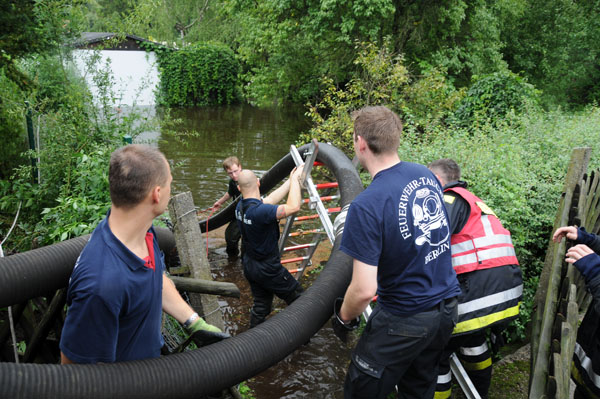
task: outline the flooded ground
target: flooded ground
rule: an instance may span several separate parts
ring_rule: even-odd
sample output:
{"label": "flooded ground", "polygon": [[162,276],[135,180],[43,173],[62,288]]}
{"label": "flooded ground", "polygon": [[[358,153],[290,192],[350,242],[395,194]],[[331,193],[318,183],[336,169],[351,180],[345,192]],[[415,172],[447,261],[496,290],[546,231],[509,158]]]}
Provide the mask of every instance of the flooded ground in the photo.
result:
{"label": "flooded ground", "polygon": [[[306,398],[322,398],[335,399],[343,397],[343,384],[351,350],[334,335],[329,322],[305,345],[298,349],[282,361],[249,380],[247,384],[253,390],[255,399],[268,399],[285,398],[289,399]],[[252,300],[249,286],[243,275],[241,261],[238,259],[229,261],[225,252],[224,228],[208,233],[209,259],[215,280],[233,282],[240,288],[242,298],[219,298],[226,326],[229,332],[234,335],[247,330],[249,323],[249,312],[252,305]],[[323,242],[314,258],[313,268],[327,260],[331,246]],[[284,309],[286,303],[276,298],[274,304],[274,312]],[[316,277],[316,273],[311,274],[310,270],[302,283],[306,287]]]}

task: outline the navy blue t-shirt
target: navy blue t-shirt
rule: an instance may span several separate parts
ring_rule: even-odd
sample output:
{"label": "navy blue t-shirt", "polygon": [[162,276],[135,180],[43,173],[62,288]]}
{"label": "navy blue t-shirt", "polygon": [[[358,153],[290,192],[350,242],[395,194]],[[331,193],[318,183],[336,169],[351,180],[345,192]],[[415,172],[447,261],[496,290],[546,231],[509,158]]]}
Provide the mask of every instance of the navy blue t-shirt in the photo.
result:
{"label": "navy blue t-shirt", "polygon": [[423,165],[406,162],[401,162],[377,173],[369,187],[356,197],[350,207],[345,223],[341,246],[342,251],[361,262],[378,267],[377,275],[378,285],[378,304],[393,314],[410,315],[427,309],[447,298],[458,296],[460,290],[456,276],[451,264],[450,235],[442,191],[436,176]]}
{"label": "navy blue t-shirt", "polygon": [[155,269],[144,266],[146,262],[128,249],[115,237],[109,227],[107,216],[96,228],[79,257],[72,273],[67,294],[67,302],[69,306],[60,341],[60,349],[71,361],[79,363],[115,362],[159,357],[164,342],[161,333],[162,301],[162,290],[164,263],[153,227],[148,231],[154,235]]}
{"label": "navy blue t-shirt", "polygon": [[279,257],[278,238],[279,240],[279,223],[277,217],[277,211],[278,205],[264,204],[261,200],[253,198],[243,199],[238,203],[235,213],[245,244],[245,252],[254,259],[259,260],[268,258]]}

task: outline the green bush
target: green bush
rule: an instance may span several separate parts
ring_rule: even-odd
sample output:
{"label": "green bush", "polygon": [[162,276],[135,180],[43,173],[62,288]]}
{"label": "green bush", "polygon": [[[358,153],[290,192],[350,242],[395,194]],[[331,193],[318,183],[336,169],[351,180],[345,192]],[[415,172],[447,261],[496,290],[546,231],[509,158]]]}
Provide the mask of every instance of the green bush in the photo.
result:
{"label": "green bush", "polygon": [[151,47],[156,53],[158,58],[160,77],[160,86],[157,98],[159,104],[171,106],[188,106],[220,104],[230,104],[237,100],[239,64],[232,50],[225,46],[214,44],[199,44],[178,50],[155,47]]}
{"label": "green bush", "polygon": [[25,123],[25,116],[24,95],[13,81],[7,78],[3,69],[0,69],[0,111],[0,140],[2,143],[2,150],[0,154],[0,179],[8,178],[15,167],[27,161],[21,154],[28,148],[27,133]]}
{"label": "green bush", "polygon": [[320,141],[329,142],[341,149],[351,158],[353,157],[351,112],[369,105],[386,105],[400,115],[404,122],[406,130],[417,132],[431,132],[438,131],[448,116],[453,112],[456,102],[462,98],[463,92],[455,90],[445,77],[445,71],[438,69],[430,69],[421,77],[412,77],[404,65],[401,57],[388,50],[386,45],[380,48],[371,43],[357,43],[357,56],[354,63],[357,67],[354,78],[345,87],[337,88],[332,78],[323,78],[322,84],[321,100],[316,104],[310,105],[307,114],[313,121],[313,127],[308,133],[300,135],[299,141],[304,144],[315,138]]}
{"label": "green bush", "polygon": [[510,112],[520,113],[529,105],[536,106],[539,102],[539,93],[534,87],[519,76],[510,72],[500,72],[480,77],[474,75],[473,83],[460,103],[454,115],[455,121],[462,126],[470,126],[474,124],[485,123],[500,120]]}

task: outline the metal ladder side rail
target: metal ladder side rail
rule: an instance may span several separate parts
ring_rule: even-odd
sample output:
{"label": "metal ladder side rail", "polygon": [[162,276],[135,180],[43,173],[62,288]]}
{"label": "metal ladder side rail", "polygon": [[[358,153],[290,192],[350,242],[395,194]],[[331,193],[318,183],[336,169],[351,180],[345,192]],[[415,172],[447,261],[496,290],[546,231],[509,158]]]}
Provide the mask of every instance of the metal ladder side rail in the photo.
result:
{"label": "metal ladder side rail", "polygon": [[[452,373],[455,377],[461,389],[465,395],[467,399],[481,399],[481,397],[478,393],[467,373],[463,366],[458,358],[455,353],[452,353],[450,357],[450,369]],[[366,322],[370,316],[372,312],[372,308],[369,304],[362,314]]]}
{"label": "metal ladder side rail", "polygon": [[[308,152],[304,153],[308,156],[305,162],[300,155],[297,149],[294,145],[290,145],[290,152],[297,167],[298,166],[304,163],[304,167],[303,172],[300,178],[300,183],[302,187],[306,189],[309,195],[309,209],[316,209],[324,229],[332,245],[334,244],[335,238],[333,226],[328,213],[321,200],[316,186],[313,182],[310,173],[318,152],[318,142],[314,138]],[[335,185],[337,187],[337,182]]]}

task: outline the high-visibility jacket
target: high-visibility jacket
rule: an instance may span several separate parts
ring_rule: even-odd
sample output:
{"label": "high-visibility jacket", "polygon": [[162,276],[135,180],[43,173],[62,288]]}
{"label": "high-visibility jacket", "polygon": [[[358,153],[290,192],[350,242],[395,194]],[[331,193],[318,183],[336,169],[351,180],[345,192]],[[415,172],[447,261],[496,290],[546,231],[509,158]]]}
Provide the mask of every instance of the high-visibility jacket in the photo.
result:
{"label": "high-visibility jacket", "polygon": [[509,231],[505,229],[493,212],[483,201],[467,190],[461,187],[451,187],[444,190],[446,192],[450,191],[463,198],[470,206],[469,218],[460,232],[452,235],[451,240],[452,262],[461,286],[458,309],[458,321],[452,335],[460,335],[476,331],[495,325],[503,325],[518,316],[523,292],[522,276]]}
{"label": "high-visibility jacket", "polygon": [[519,265],[512,242],[510,232],[504,228],[499,220],[490,208],[476,196],[464,188],[458,187],[452,187],[445,190],[455,192],[468,202],[470,206],[470,215],[468,221],[460,232],[451,236],[452,265],[457,274],[506,265]]}

